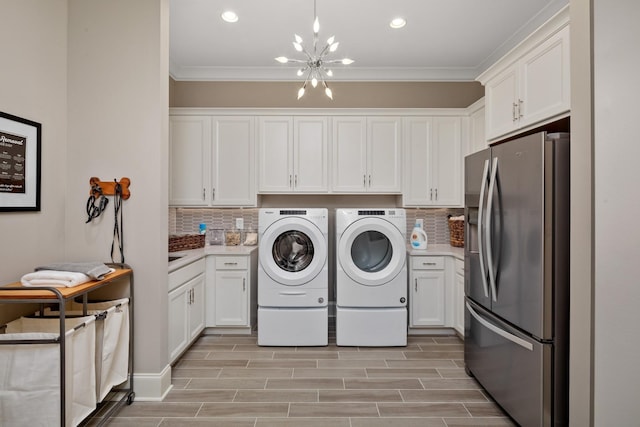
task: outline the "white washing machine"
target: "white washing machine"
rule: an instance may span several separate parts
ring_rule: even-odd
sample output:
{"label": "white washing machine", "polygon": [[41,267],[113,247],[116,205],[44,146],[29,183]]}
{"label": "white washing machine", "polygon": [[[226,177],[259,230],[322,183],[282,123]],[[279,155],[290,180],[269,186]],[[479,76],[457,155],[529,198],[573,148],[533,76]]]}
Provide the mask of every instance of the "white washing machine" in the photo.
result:
{"label": "white washing machine", "polygon": [[404,209],[336,209],[336,344],[343,346],[407,346],[407,285],[406,246],[406,215]]}
{"label": "white washing machine", "polygon": [[328,210],[323,208],[295,209],[268,208],[259,210],[258,317],[258,346],[323,346],[328,344]]}

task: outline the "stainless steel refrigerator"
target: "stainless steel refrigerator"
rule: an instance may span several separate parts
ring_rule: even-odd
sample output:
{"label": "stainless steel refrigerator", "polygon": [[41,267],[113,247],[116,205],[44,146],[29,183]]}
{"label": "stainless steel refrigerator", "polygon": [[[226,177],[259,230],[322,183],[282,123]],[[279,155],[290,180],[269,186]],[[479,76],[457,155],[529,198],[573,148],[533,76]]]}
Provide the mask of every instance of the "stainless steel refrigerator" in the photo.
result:
{"label": "stainless steel refrigerator", "polygon": [[470,155],[465,158],[465,342],[465,361],[467,372],[474,376],[503,409],[521,426],[553,426],[568,425],[569,215],[569,134],[540,132],[494,145],[487,149]]}

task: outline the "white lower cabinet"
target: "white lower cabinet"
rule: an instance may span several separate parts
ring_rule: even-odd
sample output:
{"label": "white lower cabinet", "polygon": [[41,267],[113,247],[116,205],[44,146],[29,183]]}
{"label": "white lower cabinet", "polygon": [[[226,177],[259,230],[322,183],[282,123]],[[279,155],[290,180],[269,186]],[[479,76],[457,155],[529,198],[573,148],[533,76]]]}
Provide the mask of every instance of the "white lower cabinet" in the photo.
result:
{"label": "white lower cabinet", "polygon": [[170,364],[174,362],[182,353],[203,331],[205,323],[205,278],[204,274],[205,268],[204,260],[198,260],[169,274],[168,315],[169,330],[168,335],[168,351]]}
{"label": "white lower cabinet", "polygon": [[257,250],[248,255],[216,255],[207,257],[207,303],[206,326],[213,328],[225,328],[242,329],[249,333],[255,326],[257,313],[257,297],[255,268],[257,264]]}
{"label": "white lower cabinet", "polygon": [[445,269],[443,256],[411,256],[410,287],[410,327],[431,326],[445,326]]}
{"label": "white lower cabinet", "polygon": [[464,336],[464,300],[465,296],[464,287],[464,261],[455,258],[454,265],[455,272],[454,277],[453,301],[452,305],[453,311],[453,327],[460,336]]}
{"label": "white lower cabinet", "polygon": [[447,328],[453,328],[460,336],[464,336],[464,262],[452,255],[410,255],[409,290],[410,299],[409,310],[409,329],[418,334],[420,329]]}

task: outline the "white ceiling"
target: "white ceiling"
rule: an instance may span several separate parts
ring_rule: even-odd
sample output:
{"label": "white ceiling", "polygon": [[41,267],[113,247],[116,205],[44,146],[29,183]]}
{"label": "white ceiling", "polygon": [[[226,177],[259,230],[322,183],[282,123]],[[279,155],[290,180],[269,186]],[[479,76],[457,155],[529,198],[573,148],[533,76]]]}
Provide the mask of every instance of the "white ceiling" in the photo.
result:
{"label": "white ceiling", "polygon": [[[390,81],[472,81],[492,63],[520,42],[523,38],[565,6],[569,0],[316,0],[316,9],[320,24],[319,37],[322,43],[333,34],[341,44],[329,59],[348,57],[356,61],[353,65],[334,67],[334,80]],[[294,34],[300,35],[308,46],[312,40],[314,0],[170,0],[170,75],[177,80],[217,80],[222,81],[297,80],[295,65],[275,62],[274,57],[304,58],[293,47]],[[226,10],[233,10],[240,16],[236,24],[223,22],[219,15]],[[407,25],[399,30],[392,30],[388,24],[396,15],[407,19]]]}

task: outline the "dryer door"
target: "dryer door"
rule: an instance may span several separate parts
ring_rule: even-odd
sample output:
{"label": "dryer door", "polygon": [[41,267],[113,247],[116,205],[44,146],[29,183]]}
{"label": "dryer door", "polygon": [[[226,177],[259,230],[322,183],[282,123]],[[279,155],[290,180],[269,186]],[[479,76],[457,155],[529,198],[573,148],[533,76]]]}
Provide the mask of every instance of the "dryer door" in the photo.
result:
{"label": "dryer door", "polygon": [[391,223],[383,219],[371,217],[367,217],[356,221],[347,227],[340,237],[337,257],[344,272],[353,280],[365,286],[380,286],[390,281],[397,276],[405,265],[406,255],[406,243],[402,233]]}
{"label": "dryer door", "polygon": [[326,240],[320,229],[311,222],[303,218],[297,217],[287,217],[275,222],[265,230],[260,243],[260,263],[264,271],[276,282],[288,286],[300,286],[315,278],[322,270],[326,262],[327,256]]}

